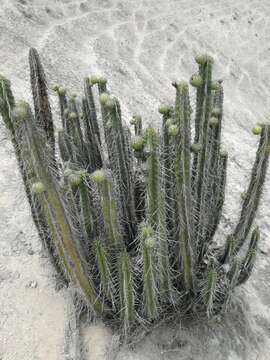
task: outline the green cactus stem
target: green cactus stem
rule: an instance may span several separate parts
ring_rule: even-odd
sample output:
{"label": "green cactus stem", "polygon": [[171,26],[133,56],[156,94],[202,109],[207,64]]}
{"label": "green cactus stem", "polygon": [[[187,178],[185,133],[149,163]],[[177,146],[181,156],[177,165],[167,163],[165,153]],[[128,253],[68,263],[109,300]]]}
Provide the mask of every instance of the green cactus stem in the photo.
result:
{"label": "green cactus stem", "polygon": [[235,240],[236,244],[235,249],[235,253],[238,253],[245,241],[248,235],[254,219],[256,211],[258,207],[260,198],[262,193],[263,184],[265,180],[266,173],[267,167],[270,151],[270,125],[264,125],[261,132],[260,137],[260,141],[257,152],[255,161],[253,167],[250,181],[248,189],[246,193],[246,197],[243,202],[239,221],[234,231],[233,236]]}
{"label": "green cactus stem", "polygon": [[142,236],[143,258],[143,301],[145,314],[148,319],[152,319],[156,318],[157,314],[157,302],[158,300],[157,295],[157,291],[155,269],[155,259],[154,261],[155,253],[156,241],[153,229],[149,225],[145,225],[142,229]]}
{"label": "green cactus stem", "polygon": [[180,248],[179,262],[181,261],[185,287],[187,291],[195,292],[194,283],[193,245],[193,234],[192,213],[191,190],[190,152],[190,109],[188,89],[188,85],[184,82],[179,82],[181,83],[175,84],[176,90],[175,113],[176,123],[179,128],[177,139],[176,151],[174,169],[175,167],[176,187],[176,193],[178,208],[179,224],[181,225],[179,230],[178,237]]}
{"label": "green cactus stem", "polygon": [[113,246],[122,244],[121,232],[119,228],[119,223],[117,213],[117,205],[113,197],[112,184],[108,174],[105,170],[101,169],[95,171],[91,176],[93,180],[97,185],[101,201],[102,210],[104,218],[105,227],[107,240],[109,245]]}
{"label": "green cactus stem", "polygon": [[123,253],[120,257],[119,262],[119,279],[120,299],[120,303],[121,315],[124,321],[127,327],[131,322],[135,320],[135,303],[134,290],[133,279],[130,261],[129,257],[127,253]]}
{"label": "green cactus stem", "polygon": [[37,50],[32,47],[29,52],[30,77],[35,113],[36,121],[38,125],[45,131],[47,138],[51,146],[54,154],[55,148],[54,128],[52,116],[51,109],[48,97],[46,80],[44,71]]}

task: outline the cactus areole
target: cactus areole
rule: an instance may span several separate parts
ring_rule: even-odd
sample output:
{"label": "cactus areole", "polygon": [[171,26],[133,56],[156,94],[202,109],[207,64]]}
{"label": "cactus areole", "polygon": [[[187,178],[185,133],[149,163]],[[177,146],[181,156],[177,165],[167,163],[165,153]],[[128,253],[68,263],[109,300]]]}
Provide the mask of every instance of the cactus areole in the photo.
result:
{"label": "cactus areole", "polygon": [[160,130],[150,127],[144,127],[141,116],[135,114],[131,121],[132,129],[123,124],[119,100],[108,91],[106,79],[95,76],[84,78],[84,95],[80,100],[58,84],[52,87],[59,101],[62,129],[55,132],[44,71],[37,51],[30,48],[29,59],[34,112],[27,103],[14,101],[10,81],[0,75],[0,109],[3,120],[9,132],[23,180],[33,219],[42,242],[54,267],[67,286],[73,287],[85,304],[99,316],[116,320],[127,329],[143,321],[150,324],[172,312],[190,311],[204,313],[209,317],[227,309],[234,288],[247,280],[253,269],[260,235],[259,230],[253,224],[264,184],[270,150],[270,125],[261,123],[252,130],[258,137],[258,146],[248,188],[244,192],[239,220],[232,232],[218,246],[213,246],[214,237],[220,221],[224,199],[228,153],[221,148],[221,134],[223,115],[223,83],[212,79],[213,59],[207,55],[196,56],[198,72],[191,77],[190,82],[196,93],[196,106],[191,117],[188,83],[183,81],[173,83],[176,92],[174,105],[160,105],[158,116],[162,116],[162,126]]}

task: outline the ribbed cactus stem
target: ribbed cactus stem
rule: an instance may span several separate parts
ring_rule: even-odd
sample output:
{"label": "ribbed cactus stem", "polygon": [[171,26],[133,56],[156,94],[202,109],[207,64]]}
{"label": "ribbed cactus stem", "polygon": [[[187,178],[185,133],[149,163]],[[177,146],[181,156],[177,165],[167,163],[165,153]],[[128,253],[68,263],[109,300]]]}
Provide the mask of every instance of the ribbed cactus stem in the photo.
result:
{"label": "ribbed cactus stem", "polygon": [[258,243],[260,238],[260,234],[259,229],[258,227],[254,229],[252,233],[251,238],[246,255],[242,262],[241,271],[239,277],[237,286],[245,282],[250,276],[254,266],[258,248]]}
{"label": "ribbed cactus stem", "polygon": [[101,240],[96,240],[95,243],[95,254],[97,262],[98,270],[100,278],[100,282],[101,290],[104,296],[105,297],[109,298],[113,305],[114,305],[113,289],[112,284],[112,279],[109,266],[108,259],[104,246]]}
{"label": "ribbed cactus stem", "polygon": [[117,245],[122,245],[122,240],[121,233],[119,227],[117,212],[117,205],[115,200],[113,196],[112,187],[112,183],[106,170],[101,169],[95,171],[91,176],[93,180],[97,185],[99,193],[101,200],[101,205],[104,218],[105,228],[108,245],[114,246]]}
{"label": "ribbed cactus stem", "polygon": [[160,175],[158,147],[158,139],[156,130],[153,128],[148,128],[146,132],[147,145],[149,153],[147,160],[147,212],[148,220],[151,226],[155,229],[157,228],[159,221],[159,201],[160,181],[159,177]]}
{"label": "ribbed cactus stem", "polygon": [[53,90],[57,92],[59,104],[61,120],[62,122],[62,126],[66,131],[66,120],[65,109],[67,109],[67,101],[66,92],[65,88],[61,86],[55,85],[53,89]]}
{"label": "ribbed cactus stem", "polygon": [[216,271],[214,270],[210,270],[207,275],[207,284],[204,301],[205,301],[207,312],[208,318],[211,315],[213,310],[215,297],[216,297],[217,287],[218,276]]}
{"label": "ribbed cactus stem", "polygon": [[243,202],[242,208],[239,221],[237,225],[233,234],[236,242],[235,253],[238,253],[245,241],[248,235],[254,219],[256,211],[258,207],[265,179],[268,162],[270,151],[270,125],[264,125],[261,132],[260,139],[255,161],[253,167],[250,181],[246,196]]}
{"label": "ribbed cactus stem", "polygon": [[178,238],[180,250],[180,256],[185,286],[186,290],[193,292],[194,290],[193,248],[194,244],[192,244],[193,238],[192,210],[191,193],[191,181],[190,158],[190,108],[188,92],[188,86],[185,82],[181,82],[175,85],[176,91],[175,111],[176,123],[179,129],[176,139],[176,154],[174,168],[175,168],[176,190],[176,196],[178,207],[179,225],[180,223]]}
{"label": "ribbed cactus stem", "polygon": [[85,97],[87,101],[89,109],[91,122],[94,133],[100,143],[101,142],[99,126],[98,125],[97,117],[96,112],[96,108],[93,95],[92,86],[93,86],[89,78],[86,78],[84,81],[84,87]]}
{"label": "ribbed cactus stem", "polygon": [[51,110],[47,90],[47,85],[45,75],[38,53],[36,49],[32,48],[29,51],[29,56],[30,76],[33,98],[36,119],[37,125],[43,129],[50,144],[54,153],[55,147],[54,128]]}
{"label": "ribbed cactus stem", "polygon": [[123,253],[120,257],[119,264],[119,278],[120,300],[120,306],[122,317],[126,325],[127,325],[135,319],[135,302],[134,291],[132,271],[129,257],[127,253]]}
{"label": "ribbed cactus stem", "polygon": [[144,310],[146,315],[148,319],[152,319],[156,318],[157,314],[157,302],[158,298],[157,293],[156,279],[155,270],[155,262],[154,258],[155,254],[156,241],[153,230],[150,226],[147,225],[142,228],[142,236],[143,258],[143,292]]}
{"label": "ribbed cactus stem", "polygon": [[89,242],[93,237],[93,216],[90,199],[89,198],[89,190],[86,181],[87,176],[87,172],[85,171],[79,171],[77,175],[78,176],[80,180],[79,179],[78,187],[80,195],[80,207],[81,211],[82,223],[87,237],[87,241],[89,244]]}
{"label": "ribbed cactus stem", "polygon": [[126,229],[125,234],[127,235],[125,239],[127,244],[132,242],[136,233],[135,218],[135,211],[133,187],[133,176],[130,176],[132,172],[127,152],[126,151],[127,147],[125,134],[122,122],[120,105],[118,100],[114,97],[110,97],[105,104],[109,111],[113,132],[113,157],[112,170],[119,184],[119,189],[120,199],[123,217],[123,225]]}
{"label": "ribbed cactus stem", "polygon": [[67,257],[72,264],[73,276],[76,284],[81,290],[85,297],[87,302],[97,313],[101,313],[105,309],[96,292],[91,279],[85,271],[83,267],[83,262],[76,247],[76,242],[72,233],[71,225],[62,202],[54,179],[48,170],[49,165],[46,156],[44,153],[44,140],[34,127],[33,120],[30,108],[27,103],[21,103],[16,108],[15,112],[17,119],[24,122],[26,135],[34,155],[37,174],[44,185],[46,189],[46,198],[50,210],[54,217],[57,228],[63,242],[63,246]]}

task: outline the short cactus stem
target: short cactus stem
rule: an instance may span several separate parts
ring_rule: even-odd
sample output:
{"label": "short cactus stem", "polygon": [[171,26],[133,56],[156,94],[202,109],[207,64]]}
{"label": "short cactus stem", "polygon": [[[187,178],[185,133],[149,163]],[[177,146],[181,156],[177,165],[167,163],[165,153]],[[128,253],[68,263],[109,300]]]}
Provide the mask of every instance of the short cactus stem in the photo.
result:
{"label": "short cactus stem", "polygon": [[112,246],[121,245],[122,242],[121,235],[119,228],[117,213],[117,205],[113,197],[112,190],[112,184],[106,171],[102,169],[100,169],[91,174],[92,180],[96,183],[98,188],[101,201],[102,210],[104,218],[105,227],[108,244]]}
{"label": "short cactus stem", "polygon": [[216,271],[214,270],[210,270],[207,275],[207,283],[206,287],[205,298],[204,299],[207,310],[207,314],[209,318],[210,317],[212,313],[214,306],[214,301],[216,296],[217,288],[218,276]]}
{"label": "short cactus stem", "polygon": [[210,56],[206,54],[200,54],[202,55],[197,55],[195,58],[195,62],[196,60],[197,64],[202,66],[207,64],[207,62],[211,63],[213,62],[213,58]]}
{"label": "short cactus stem", "polygon": [[103,244],[101,240],[96,240],[94,246],[98,269],[100,280],[101,290],[103,294],[103,296],[109,298],[114,308],[114,300],[113,291],[112,278],[111,274],[107,255]]}
{"label": "short cactus stem", "polygon": [[157,314],[157,293],[155,269],[154,261],[156,242],[152,228],[146,225],[147,226],[142,228],[142,236],[143,258],[143,288],[144,310],[146,315],[148,319],[152,319],[156,318]]}
{"label": "short cactus stem", "polygon": [[132,271],[129,257],[127,253],[123,253],[120,257],[119,264],[119,278],[120,300],[120,309],[122,316],[126,326],[129,326],[131,322],[135,320],[135,302],[134,291]]}
{"label": "short cactus stem", "polygon": [[141,136],[142,134],[142,119],[140,115],[134,115],[130,122],[130,124],[134,126],[135,137],[136,136]]}

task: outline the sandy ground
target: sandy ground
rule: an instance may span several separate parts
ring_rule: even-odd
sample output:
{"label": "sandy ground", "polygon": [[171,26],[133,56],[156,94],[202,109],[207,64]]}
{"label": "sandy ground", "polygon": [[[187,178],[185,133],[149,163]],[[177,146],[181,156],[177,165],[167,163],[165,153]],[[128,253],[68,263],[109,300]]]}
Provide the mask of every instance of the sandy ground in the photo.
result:
{"label": "sandy ground", "polygon": [[[270,81],[270,4],[268,0],[127,0],[123,1],[103,0],[74,1],[62,0],[0,0],[0,73],[11,79],[14,91],[18,98],[30,99],[27,56],[28,49],[31,45],[40,51],[50,84],[61,83],[73,92],[81,92],[83,76],[95,73],[103,74],[108,78],[110,88],[121,100],[124,117],[127,121],[133,113],[141,113],[146,122],[159,122],[157,108],[160,102],[173,100],[173,90],[170,84],[172,79],[188,78],[197,69],[192,57],[199,52],[208,52],[216,59],[215,76],[224,79],[225,103],[224,148],[229,151],[230,159],[224,218],[219,234],[222,239],[238,218],[240,202],[240,193],[245,190],[254,157],[257,138],[249,132],[258,119],[269,119],[270,107],[269,87]],[[67,293],[63,290],[56,292],[53,272],[47,259],[41,252],[41,247],[31,220],[13,153],[7,132],[0,123],[0,318],[0,360],[64,359],[63,347],[65,326],[67,321]],[[269,175],[264,196],[256,221],[261,227],[262,237],[256,270],[251,279],[237,294],[240,304],[232,312],[223,324],[211,323],[197,326],[173,325],[164,325],[130,349],[122,348],[118,354],[116,350],[117,338],[101,323],[84,330],[85,359],[103,360],[112,358],[136,360],[155,359],[266,360],[270,358],[270,220]],[[52,103],[57,102],[52,94]]]}

